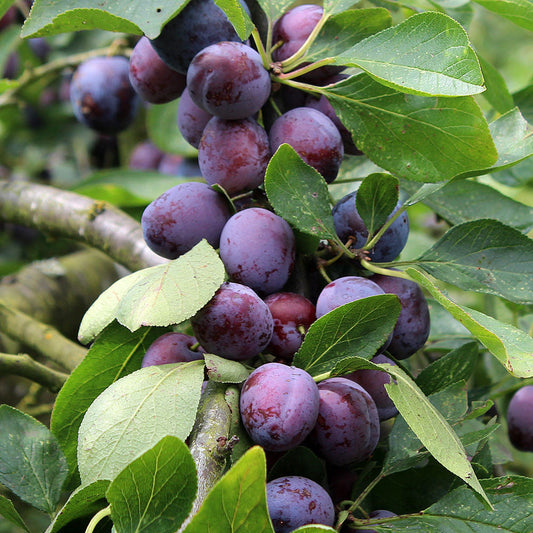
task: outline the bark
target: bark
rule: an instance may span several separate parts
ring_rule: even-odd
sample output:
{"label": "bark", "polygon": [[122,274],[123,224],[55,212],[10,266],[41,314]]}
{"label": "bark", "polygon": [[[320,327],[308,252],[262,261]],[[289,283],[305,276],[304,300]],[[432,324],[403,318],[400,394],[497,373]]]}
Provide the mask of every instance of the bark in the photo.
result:
{"label": "bark", "polygon": [[18,181],[10,181],[0,180],[0,217],[3,221],[15,223],[34,228],[50,235],[72,239],[100,250],[129,270],[133,271],[163,263],[168,261],[150,250],[145,243],[140,224],[134,219],[109,203],[88,198],[78,194],[53,187]]}

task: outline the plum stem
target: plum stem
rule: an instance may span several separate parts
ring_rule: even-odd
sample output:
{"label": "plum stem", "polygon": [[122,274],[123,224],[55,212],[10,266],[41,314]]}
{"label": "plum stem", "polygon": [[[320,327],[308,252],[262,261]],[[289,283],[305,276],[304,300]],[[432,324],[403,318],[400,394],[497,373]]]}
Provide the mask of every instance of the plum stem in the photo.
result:
{"label": "plum stem", "polygon": [[404,272],[380,267],[368,260],[361,258],[360,261],[361,265],[368,270],[377,274],[380,274],[388,276],[402,278],[410,281],[414,281],[409,275]]}

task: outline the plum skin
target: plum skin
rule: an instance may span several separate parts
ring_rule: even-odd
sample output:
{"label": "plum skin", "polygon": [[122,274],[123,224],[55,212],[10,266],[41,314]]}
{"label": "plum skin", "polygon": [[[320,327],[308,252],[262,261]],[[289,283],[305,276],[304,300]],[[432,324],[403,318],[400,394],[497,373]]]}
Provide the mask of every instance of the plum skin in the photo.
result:
{"label": "plum skin", "polygon": [[150,366],[182,362],[187,362],[202,359],[204,351],[200,348],[197,352],[190,348],[198,343],[194,337],[183,333],[173,332],[168,332],[155,339],[148,348],[143,358],[141,366],[142,368]]}
{"label": "plum skin", "polygon": [[243,385],[240,398],[240,409],[242,422],[248,433],[254,442],[260,445],[266,450],[274,452],[286,451],[295,447],[304,441],[313,428],[317,420],[319,405],[319,397],[318,388],[312,377],[304,370],[279,363],[266,363],[257,368],[252,372]]}
{"label": "plum skin", "polygon": [[76,118],[82,123],[90,128],[107,135],[115,134],[127,128],[135,118],[139,99],[129,80],[129,60],[122,56],[91,57],[79,65],[72,78],[70,85],[70,100]]}
{"label": "plum skin", "polygon": [[187,252],[204,238],[214,247],[218,246],[220,235],[223,228],[231,213],[224,197],[212,189],[207,184],[198,182],[186,182],[174,186],[149,204],[144,211],[141,220],[144,238],[148,246],[157,254],[168,259],[174,259]]}
{"label": "plum skin", "polygon": [[507,414],[508,436],[513,446],[518,450],[526,452],[533,452],[533,385],[526,385],[517,390],[512,397],[508,406]]}
{"label": "plum skin", "polygon": [[377,445],[380,435],[380,421],[376,405],[369,393],[357,383],[347,378],[329,378],[319,383],[320,406],[317,422],[308,439],[328,463],[339,466],[362,462],[370,457]]}
{"label": "plum skin", "polygon": [[238,283],[224,282],[206,306],[199,310],[191,320],[194,335],[206,351],[231,360],[245,360],[257,355],[269,344],[273,330],[273,320],[269,308],[260,297],[250,288]]}
{"label": "plum skin", "polygon": [[222,231],[220,239],[220,257],[225,266],[229,276],[233,281],[244,284],[261,293],[268,294],[279,291],[287,282],[294,265],[296,251],[294,234],[288,223],[282,218],[268,210],[261,208],[248,208],[233,215],[227,222]]}
{"label": "plum skin", "polygon": [[306,524],[320,524],[333,527],[335,516],[335,511],[333,503],[327,491],[317,483],[307,478],[300,476],[287,476],[272,480],[266,484],[268,510],[276,533],[288,533]]}

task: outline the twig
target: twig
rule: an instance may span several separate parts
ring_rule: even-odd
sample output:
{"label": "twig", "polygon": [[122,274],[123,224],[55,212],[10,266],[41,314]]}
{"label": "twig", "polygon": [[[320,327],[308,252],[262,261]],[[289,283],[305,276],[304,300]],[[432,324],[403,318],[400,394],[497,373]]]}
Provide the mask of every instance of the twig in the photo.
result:
{"label": "twig", "polygon": [[29,379],[45,387],[52,392],[58,392],[68,377],[68,374],[54,370],[32,359],[29,355],[25,354],[13,355],[0,352],[0,375],[15,375]]}

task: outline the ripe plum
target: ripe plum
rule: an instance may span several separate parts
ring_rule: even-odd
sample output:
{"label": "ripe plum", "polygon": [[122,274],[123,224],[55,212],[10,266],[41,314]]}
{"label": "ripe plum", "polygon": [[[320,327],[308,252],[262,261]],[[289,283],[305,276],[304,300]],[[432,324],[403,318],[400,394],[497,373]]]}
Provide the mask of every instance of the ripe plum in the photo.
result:
{"label": "ripe plum", "polygon": [[232,120],[248,118],[259,111],[269,97],[271,89],[270,75],[263,65],[261,57],[255,50],[245,44],[228,41],[223,41],[204,48],[193,59],[187,72],[187,87],[192,100],[200,107],[206,111],[221,118]]}
{"label": "ripe plum", "polygon": [[[390,383],[390,377],[388,373],[377,370],[364,369],[345,375],[344,377],[352,380],[359,384],[370,394],[376,405],[379,415],[380,421],[388,420],[398,414],[398,410],[390,398],[384,386],[386,384]],[[379,354],[370,360],[376,364],[387,363],[393,365],[397,364],[383,354]]]}
{"label": "ripe plum", "polygon": [[218,290],[209,303],[205,306],[190,320],[194,334],[206,351],[228,359],[237,360],[246,360],[258,354],[269,344],[273,330],[273,320],[269,308],[252,289],[244,285],[226,281]]}
{"label": "ripe plum", "polygon": [[242,422],[252,440],[267,450],[276,452],[289,450],[302,443],[311,431],[316,423],[318,414],[319,400],[318,388],[312,377],[304,370],[278,363],[266,363],[255,369],[246,380],[242,388],[240,399],[240,409]]}
{"label": "ripe plum", "polygon": [[[336,231],[340,239],[346,242],[350,237],[354,237],[355,241],[352,246],[359,249],[366,243],[368,235],[368,230],[358,212],[356,206],[356,198],[357,190],[343,197],[333,208],[332,213]],[[393,261],[400,253],[406,245],[409,233],[409,220],[406,212],[403,212],[390,226],[385,232],[370,252],[370,257],[373,262],[386,262]],[[390,216],[394,215],[401,205],[400,200]]]}
{"label": "ripe plum", "polygon": [[[159,55],[168,66],[185,75],[189,65],[195,55],[204,48],[212,44],[222,41],[241,41],[231,23],[224,12],[217,6],[213,0],[191,0],[178,14],[164,26],[159,36],[152,40],[152,45]],[[245,3],[241,1],[241,5],[249,12],[248,8]]]}
{"label": "ripe plum", "polygon": [[72,78],[70,85],[70,98],[74,113],[78,120],[87,126],[103,134],[115,134],[127,128],[132,122],[135,116],[138,105],[138,97],[129,80],[129,62],[127,58],[121,56],[92,57],[79,65]]}
{"label": "ripe plum", "polygon": [[229,120],[213,117],[204,128],[199,147],[198,160],[202,174],[207,183],[211,185],[216,183],[223,187],[229,195],[254,189],[263,183],[265,173],[270,157],[270,152],[268,136],[263,128],[254,119]]}
{"label": "ripe plum", "polygon": [[410,356],[423,347],[429,335],[430,329],[430,319],[429,308],[425,297],[420,287],[415,282],[401,278],[375,274],[370,279],[382,288],[385,293],[398,295],[401,305],[401,311],[394,329],[390,344],[387,349],[396,359],[404,359]]}
{"label": "ripe plum", "polygon": [[291,228],[285,220],[272,212],[262,208],[249,208],[234,214],[224,226],[220,239],[220,257],[226,268],[228,274],[232,280],[246,285],[261,293],[268,294],[279,291],[286,283],[293,268],[295,259],[295,238]]}
{"label": "ripe plum", "polygon": [[271,480],[266,486],[268,511],[276,533],[288,533],[306,524],[320,524],[333,527],[335,516],[334,505],[327,491],[317,483],[307,478],[300,476],[288,476]]}
{"label": "ripe plum", "polygon": [[202,359],[204,351],[201,347],[197,350],[190,349],[198,343],[195,338],[186,334],[175,332],[169,332],[160,336],[150,345],[145,354],[141,366],[143,367],[190,361]]}
{"label": "ripe plum", "polygon": [[218,247],[220,235],[224,225],[231,215],[230,208],[223,196],[204,183],[196,182],[188,182],[179,184],[171,188],[149,204],[144,211],[141,220],[144,238],[149,247],[156,253],[168,259],[174,259],[185,253],[204,238],[214,247]]}
{"label": "ripe plum", "polygon": [[318,452],[330,463],[334,465],[346,465],[353,462],[357,463],[367,460],[376,448],[380,434],[380,422],[377,408],[370,394],[357,383],[349,379],[340,377],[326,379],[318,384],[320,399],[319,413],[316,425],[310,435],[309,440],[316,447]]}
{"label": "ripe plum", "polygon": [[129,168],[141,170],[157,170],[159,164],[165,154],[156,146],[150,141],[144,141],[137,144],[131,152],[128,164]]}
{"label": "ripe plum", "polygon": [[271,312],[274,320],[274,330],[272,338],[267,350],[274,356],[290,361],[302,344],[305,333],[316,318],[316,310],[314,304],[309,300],[303,296],[295,293],[287,292],[281,292],[268,295],[264,300]]}
{"label": "ripe plum", "polygon": [[508,407],[507,416],[508,433],[510,441],[515,448],[522,451],[533,452],[533,385],[526,385],[517,390],[512,397]]}
{"label": "ripe plum", "polygon": [[344,154],[343,142],[339,131],[331,119],[321,112],[309,107],[298,107],[288,111],[275,120],[269,132],[272,153],[276,151],[282,143],[287,143],[295,150],[306,163],[314,168],[323,176],[327,183],[331,183],[337,176]]}
{"label": "ripe plum", "polygon": [[205,111],[199,107],[193,102],[187,89],[185,89],[182,94],[178,105],[177,120],[178,128],[186,141],[197,149],[199,147],[204,128],[213,116],[212,114]]}
{"label": "ripe plum", "polygon": [[331,282],[323,288],[318,297],[316,305],[316,311],[317,319],[330,311],[344,304],[366,297],[385,294],[385,292],[375,283],[369,279],[359,276],[344,276]]}
{"label": "ripe plum", "polygon": [[169,102],[178,98],[182,93],[186,85],[186,78],[184,74],[179,73],[172,69],[162,60],[154,49],[149,39],[144,36],[136,43],[131,54],[129,62],[129,77],[131,84],[137,93],[144,101],[155,104],[160,104]]}

